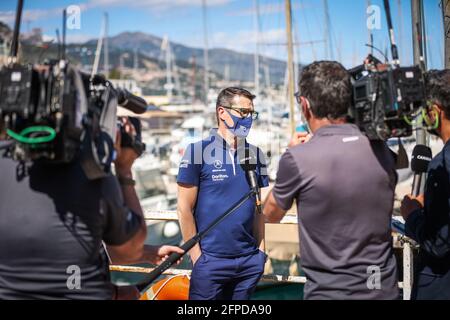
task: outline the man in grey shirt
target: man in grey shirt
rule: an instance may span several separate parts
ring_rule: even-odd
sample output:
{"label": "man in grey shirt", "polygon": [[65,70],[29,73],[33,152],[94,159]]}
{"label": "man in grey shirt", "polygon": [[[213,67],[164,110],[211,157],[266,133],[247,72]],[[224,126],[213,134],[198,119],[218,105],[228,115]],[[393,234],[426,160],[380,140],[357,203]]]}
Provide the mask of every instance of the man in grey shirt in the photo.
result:
{"label": "man in grey shirt", "polygon": [[[167,256],[173,252],[184,253],[180,248],[172,246],[156,246],[146,245],[147,228],[133,182],[131,167],[138,154],[130,147],[120,147],[120,138],[115,145],[118,155],[115,161],[116,176],[110,175],[102,179],[89,180],[82,169],[79,154],[72,162],[63,164],[49,164],[41,160],[25,163],[26,174],[21,176],[17,173],[19,163],[10,158],[9,151],[0,152],[0,255],[0,300],[57,299],[96,300],[134,298],[138,297],[137,289],[127,286],[113,287],[110,280],[109,263],[102,242],[106,244],[112,263],[119,264],[152,263],[157,265]],[[134,131],[131,121],[124,119],[125,132],[130,133]],[[4,137],[0,122],[0,142]]]}
{"label": "man in grey shirt", "polygon": [[351,102],[352,89],[349,74],[340,63],[323,61],[313,63],[304,69],[299,85],[300,92],[296,95],[313,136],[287,150],[281,158],[275,186],[265,201],[264,213],[268,222],[279,222],[296,200],[299,224],[301,264],[308,280],[303,291],[305,299],[397,299],[399,293],[397,285],[398,280],[396,262],[394,257],[390,227],[396,181],[395,160],[383,141],[370,141],[355,125],[346,123],[346,114]]}

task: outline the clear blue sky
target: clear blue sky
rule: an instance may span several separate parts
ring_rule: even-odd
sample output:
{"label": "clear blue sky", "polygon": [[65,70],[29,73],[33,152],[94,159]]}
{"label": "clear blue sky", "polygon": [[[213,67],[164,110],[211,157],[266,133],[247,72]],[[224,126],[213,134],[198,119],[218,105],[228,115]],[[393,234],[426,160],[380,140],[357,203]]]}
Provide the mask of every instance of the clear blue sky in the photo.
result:
{"label": "clear blue sky", "polygon": [[[25,8],[22,30],[25,32],[35,27],[41,27],[47,36],[54,37],[56,28],[60,28],[62,8],[71,5],[79,5],[81,9],[81,30],[68,30],[68,41],[76,42],[98,37],[102,21],[103,12],[108,11],[110,21],[109,34],[114,35],[124,31],[140,31],[160,36],[168,35],[170,40],[187,45],[199,47],[203,47],[203,29],[201,0],[86,0],[82,1],[68,0],[25,0]],[[256,50],[254,0],[207,0],[207,8],[208,40],[211,47],[223,47],[252,53]],[[339,60],[347,67],[360,63],[369,50],[364,45],[368,39],[366,6],[368,0],[328,0],[334,45],[334,58]],[[259,0],[260,22],[260,53],[286,60],[286,47],[280,44],[285,43],[285,33],[284,0]],[[322,0],[292,0],[295,42],[320,41],[324,39],[324,12]],[[429,68],[443,68],[443,39],[442,18],[438,0],[425,0],[425,11],[427,23],[429,63]],[[410,0],[390,0],[398,43],[403,64],[411,64],[412,58]],[[312,45],[303,45],[297,48],[296,53],[301,63],[308,63],[315,59],[326,59],[323,42]],[[12,24],[16,4],[16,0],[1,0],[0,5],[0,20]],[[381,29],[374,31],[374,44],[384,51],[388,43],[385,14],[381,11]],[[372,4],[382,6],[382,0],[371,0]]]}

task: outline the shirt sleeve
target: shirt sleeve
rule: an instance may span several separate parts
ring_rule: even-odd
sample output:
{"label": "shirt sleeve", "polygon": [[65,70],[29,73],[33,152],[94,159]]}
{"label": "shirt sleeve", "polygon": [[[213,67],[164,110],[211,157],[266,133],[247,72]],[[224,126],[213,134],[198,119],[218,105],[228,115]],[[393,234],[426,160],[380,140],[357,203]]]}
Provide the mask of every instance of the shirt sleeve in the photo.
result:
{"label": "shirt sleeve", "polygon": [[[427,191],[425,195],[425,209],[417,210],[410,214],[405,223],[406,225],[406,235],[410,237],[420,244],[421,248],[431,255],[437,258],[441,258],[447,255],[450,251],[450,235],[449,224],[448,222],[450,218],[450,196],[448,193],[450,190],[450,176],[448,164],[450,163],[450,153],[444,153],[444,161],[446,161],[446,169],[435,173],[436,175],[438,174],[443,175],[441,181],[447,184],[445,195],[448,199],[442,199],[442,206],[436,203],[427,205],[427,194],[434,191]],[[433,201],[439,201],[437,195],[432,197]],[[427,209],[431,207],[431,210]]]}
{"label": "shirt sleeve", "polygon": [[448,222],[435,224],[439,221],[430,221],[429,217],[425,214],[423,210],[417,210],[410,214],[410,215],[406,221],[406,235],[420,244],[421,248],[436,258],[441,258],[447,255],[450,251],[449,227]]}
{"label": "shirt sleeve", "polygon": [[142,217],[125,206],[121,189],[116,177],[111,175],[102,179],[102,210],[105,216],[105,227],[103,235],[103,239],[107,245],[122,245],[134,236],[139,229],[143,222]]}
{"label": "shirt sleeve", "polygon": [[300,180],[300,176],[299,169],[292,154],[288,149],[282,156],[280,160],[275,185],[272,192],[275,199],[279,207],[284,210],[289,210],[292,206],[293,202],[297,195],[301,179]]}
{"label": "shirt sleeve", "polygon": [[202,148],[195,148],[196,144],[189,144],[186,149],[182,159],[179,165],[179,169],[177,177],[177,183],[180,183],[189,185],[198,186],[199,185],[202,162]]}
{"label": "shirt sleeve", "polygon": [[258,153],[257,157],[258,159],[257,172],[258,180],[258,184],[260,188],[267,187],[269,186],[269,179],[268,175],[266,159],[264,154],[261,149],[258,148]]}

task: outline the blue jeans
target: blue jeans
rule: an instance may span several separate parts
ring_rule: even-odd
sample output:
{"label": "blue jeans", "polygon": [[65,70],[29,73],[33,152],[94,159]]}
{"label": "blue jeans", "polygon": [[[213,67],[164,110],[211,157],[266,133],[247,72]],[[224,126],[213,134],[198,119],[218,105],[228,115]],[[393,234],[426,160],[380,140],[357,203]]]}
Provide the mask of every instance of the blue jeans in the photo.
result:
{"label": "blue jeans", "polygon": [[192,270],[189,298],[191,300],[248,300],[255,289],[258,282],[263,274],[266,258],[266,254],[259,250],[256,253],[245,256],[234,258],[220,258],[204,253],[197,260]]}

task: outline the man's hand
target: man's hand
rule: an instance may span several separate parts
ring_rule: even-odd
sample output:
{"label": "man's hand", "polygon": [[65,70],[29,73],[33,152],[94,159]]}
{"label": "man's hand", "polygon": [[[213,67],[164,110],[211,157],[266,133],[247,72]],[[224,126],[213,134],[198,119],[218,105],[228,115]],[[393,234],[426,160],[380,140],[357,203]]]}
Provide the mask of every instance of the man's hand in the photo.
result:
{"label": "man's hand", "polygon": [[309,133],[305,132],[296,132],[288,145],[290,148],[295,146],[301,144],[308,142],[311,138],[313,136]]}
{"label": "man's hand", "polygon": [[415,197],[411,195],[406,195],[402,201],[400,209],[402,215],[405,221],[406,221],[410,214],[414,211],[423,208],[424,202],[424,195],[420,195],[416,197]]}
{"label": "man's hand", "polygon": [[[133,149],[128,147],[124,148],[121,148],[121,137],[120,130],[117,131],[115,147],[117,154],[116,160],[114,162],[117,174],[121,176],[128,177],[131,172],[131,168],[134,162],[138,158],[138,154]],[[128,117],[120,117],[119,119],[122,123],[125,129],[126,133],[132,136],[136,136],[136,131],[133,125],[129,120]]]}
{"label": "man's hand", "polygon": [[[170,254],[175,253],[184,254],[184,250],[176,246],[162,245],[164,246],[145,246],[144,248],[145,254],[145,258],[143,262],[147,262],[158,265],[164,261],[168,258]],[[177,265],[178,264],[182,261],[182,258],[177,261]]]}

